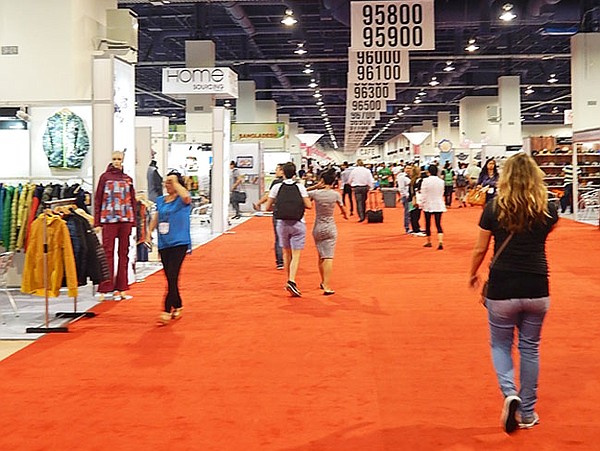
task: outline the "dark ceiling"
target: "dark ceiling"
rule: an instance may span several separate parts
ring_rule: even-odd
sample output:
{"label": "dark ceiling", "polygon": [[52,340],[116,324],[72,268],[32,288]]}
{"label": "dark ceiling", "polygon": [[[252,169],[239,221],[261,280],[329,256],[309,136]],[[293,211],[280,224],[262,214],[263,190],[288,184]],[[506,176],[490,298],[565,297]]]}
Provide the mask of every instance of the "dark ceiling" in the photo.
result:
{"label": "dark ceiling", "polygon": [[[350,0],[290,0],[194,1],[172,0],[167,4],[147,0],[119,1],[119,7],[134,9],[139,21],[139,62],[136,69],[137,115],[159,114],[170,116],[173,122],[183,122],[185,117],[184,101],[169,98],[161,93],[161,73],[163,67],[185,66],[184,40],[211,40],[215,41],[217,65],[233,67],[241,80],[255,80],[257,99],[273,99],[278,104],[278,113],[287,114],[308,133],[325,133],[319,144],[329,148],[331,142],[309,83],[312,77],[316,79],[338,143],[343,144],[345,121],[348,60]],[[372,143],[380,144],[413,126],[432,119],[436,124],[438,111],[450,111],[452,120],[457,119],[459,99],[469,95],[497,95],[497,78],[503,75],[519,75],[522,87],[522,112],[524,124],[563,123],[563,109],[570,108],[570,35],[575,31],[600,31],[600,0],[546,0],[512,1],[518,17],[507,24],[497,18],[505,1],[473,0],[435,0],[435,50],[410,52],[410,83],[396,84],[396,101],[388,101],[388,109],[363,141],[368,142],[402,108],[409,106],[402,117],[378,136]],[[279,22],[289,8],[299,22],[288,28]],[[466,41],[475,37],[479,49],[472,53],[465,51]],[[299,42],[304,42],[307,53],[301,56],[292,53]],[[426,93],[418,105],[413,102],[420,90]],[[301,71],[310,63],[314,73],[307,75]],[[441,84],[433,87],[428,84],[434,75]],[[450,61],[456,70],[443,71]],[[550,74],[555,74],[558,81],[549,83]],[[525,94],[527,86],[532,86],[533,93]]]}

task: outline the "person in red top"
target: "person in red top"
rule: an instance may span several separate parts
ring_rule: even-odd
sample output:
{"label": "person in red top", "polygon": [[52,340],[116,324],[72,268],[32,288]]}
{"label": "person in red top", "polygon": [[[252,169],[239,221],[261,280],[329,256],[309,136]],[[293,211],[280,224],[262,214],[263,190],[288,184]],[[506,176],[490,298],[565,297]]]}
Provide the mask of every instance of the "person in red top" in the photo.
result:
{"label": "person in red top", "polygon": [[116,276],[111,270],[111,278],[100,283],[98,290],[103,298],[105,293],[113,293],[113,300],[121,300],[126,298],[126,292],[129,288],[127,275],[128,263],[129,238],[135,223],[135,211],[136,207],[135,192],[132,178],[124,173],[122,169],[123,165],[124,153],[116,150],[112,155],[112,161],[99,179],[94,198],[94,226],[97,231],[102,230],[102,242],[109,268],[114,268],[114,256],[115,240],[119,239],[118,252],[118,263]]}

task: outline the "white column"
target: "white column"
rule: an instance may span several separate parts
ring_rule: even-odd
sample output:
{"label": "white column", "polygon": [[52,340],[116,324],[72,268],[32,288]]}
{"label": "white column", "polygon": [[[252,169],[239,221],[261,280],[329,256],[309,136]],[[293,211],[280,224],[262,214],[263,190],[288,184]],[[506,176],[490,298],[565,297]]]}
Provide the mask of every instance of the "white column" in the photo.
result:
{"label": "white column", "polygon": [[236,105],[236,122],[241,123],[256,123],[256,100],[255,96],[256,87],[254,81],[239,81],[238,84],[239,89],[238,92],[239,96]]}
{"label": "white column", "polygon": [[[440,111],[437,115],[438,121],[438,125],[435,131],[434,142],[435,147],[441,140],[446,139],[450,140],[451,134],[450,116],[450,112],[444,111]],[[452,143],[456,146],[457,143]]]}
{"label": "white column", "polygon": [[467,140],[472,143],[480,143],[484,142],[491,143],[497,143],[499,139],[499,124],[488,122],[488,107],[493,107],[498,105],[498,99],[494,96],[468,96],[460,100],[459,105],[459,115],[460,121],[459,126],[461,144]]}
{"label": "white column", "polygon": [[151,158],[152,148],[152,131],[151,127],[135,127],[136,139],[135,137],[136,145],[136,151],[135,155],[136,159],[135,169],[136,173],[136,193],[147,192],[148,190],[147,177],[147,170],[152,157]]}
{"label": "white column", "polygon": [[212,180],[211,190],[212,196],[211,200],[213,207],[212,228],[214,233],[221,233],[227,230],[228,226],[229,184],[228,176],[229,172],[230,152],[230,111],[222,107],[215,107],[213,111],[214,124],[212,141],[213,157]]}
{"label": "white column", "polygon": [[[212,138],[213,120],[212,111],[216,101],[212,95],[196,95],[186,95],[186,133],[188,142],[199,143],[210,143]],[[185,41],[186,67],[214,67],[215,61],[215,44],[211,41]]]}
{"label": "white column", "polygon": [[586,130],[600,129],[600,33],[579,33],[571,38],[571,73],[573,120],[572,128],[574,133]]}
{"label": "white column", "polygon": [[507,145],[521,145],[523,141],[522,138],[521,112],[520,93],[520,76],[502,76],[498,78],[498,103],[500,110],[500,134],[498,144]]}

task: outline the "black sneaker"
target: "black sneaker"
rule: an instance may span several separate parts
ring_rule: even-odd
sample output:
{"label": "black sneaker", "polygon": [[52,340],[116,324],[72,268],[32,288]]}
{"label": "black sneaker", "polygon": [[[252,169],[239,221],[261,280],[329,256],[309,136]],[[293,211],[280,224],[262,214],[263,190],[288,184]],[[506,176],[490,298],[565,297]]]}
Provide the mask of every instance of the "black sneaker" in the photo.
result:
{"label": "black sneaker", "polygon": [[301,297],[301,293],[294,281],[288,281],[285,288],[293,297]]}
{"label": "black sneaker", "polygon": [[442,243],[439,243],[437,249],[438,250],[443,250],[443,248],[444,248]]}
{"label": "black sneaker", "polygon": [[428,242],[424,244],[423,247],[431,248],[432,247],[432,243],[430,242]]}
{"label": "black sneaker", "polygon": [[506,433],[511,433],[515,431],[519,425],[515,416],[518,409],[521,403],[521,399],[517,395],[512,395],[505,398],[502,412],[501,417],[501,424],[504,429]]}

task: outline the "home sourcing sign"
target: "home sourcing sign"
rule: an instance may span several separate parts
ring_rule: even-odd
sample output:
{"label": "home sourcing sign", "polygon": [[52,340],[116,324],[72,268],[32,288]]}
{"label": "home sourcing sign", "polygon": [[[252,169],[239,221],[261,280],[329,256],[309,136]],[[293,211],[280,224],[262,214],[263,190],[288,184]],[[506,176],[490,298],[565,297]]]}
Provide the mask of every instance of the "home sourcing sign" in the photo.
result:
{"label": "home sourcing sign", "polygon": [[209,67],[207,68],[164,68],[162,75],[162,93],[177,97],[181,97],[192,94],[198,94],[213,95],[217,98],[238,98],[238,77],[236,73],[229,68],[221,67]]}

